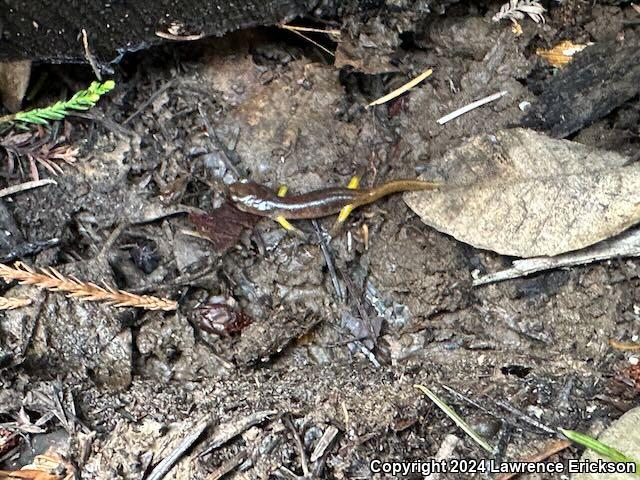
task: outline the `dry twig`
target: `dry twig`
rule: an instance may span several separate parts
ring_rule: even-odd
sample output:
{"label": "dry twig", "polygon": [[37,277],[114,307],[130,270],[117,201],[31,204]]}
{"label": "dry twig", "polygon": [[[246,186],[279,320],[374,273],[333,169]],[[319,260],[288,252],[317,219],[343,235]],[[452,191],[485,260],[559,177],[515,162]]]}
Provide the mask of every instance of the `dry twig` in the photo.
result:
{"label": "dry twig", "polygon": [[161,480],[173,467],[190,448],[196,443],[203,433],[208,427],[210,422],[208,418],[194,427],[193,431],[188,434],[161,462],[156,465],[156,466],[147,478],[147,480]]}
{"label": "dry twig", "polygon": [[89,63],[96,77],[99,81],[103,81],[102,80],[101,72],[95,57],[92,53],[89,44],[88,39],[88,35],[84,27],[81,31],[82,35],[82,40],[85,53],[85,57]]}
{"label": "dry twig", "polygon": [[552,257],[538,257],[516,260],[512,262],[512,267],[501,271],[486,274],[473,280],[473,286],[477,286],[527,276],[539,272],[554,269],[582,265],[615,258],[630,257],[640,257],[640,229],[637,228],[584,249],[570,252]]}
{"label": "dry twig", "polygon": [[17,281],[22,284],[31,285],[57,292],[66,292],[68,297],[78,298],[85,301],[100,301],[116,307],[132,307],[150,310],[160,310],[169,311],[177,309],[177,301],[146,295],[138,295],[108,286],[102,287],[90,282],[83,282],[74,277],[66,277],[54,268],[42,268],[39,273],[21,262],[15,262],[14,268],[0,263],[0,277],[7,281]]}
{"label": "dry twig", "polygon": [[[571,442],[566,440],[557,440],[559,441],[554,441],[548,445],[546,447],[544,451],[538,454],[528,456],[519,461],[535,463],[541,462],[546,460],[550,457],[562,451],[571,446]],[[509,473],[511,474],[502,474],[497,477],[496,480],[509,480],[518,476],[518,474]]]}
{"label": "dry twig", "polygon": [[7,196],[14,195],[21,192],[51,184],[55,184],[58,183],[51,179],[44,179],[42,180],[38,180],[30,181],[2,189],[0,189],[0,198]]}

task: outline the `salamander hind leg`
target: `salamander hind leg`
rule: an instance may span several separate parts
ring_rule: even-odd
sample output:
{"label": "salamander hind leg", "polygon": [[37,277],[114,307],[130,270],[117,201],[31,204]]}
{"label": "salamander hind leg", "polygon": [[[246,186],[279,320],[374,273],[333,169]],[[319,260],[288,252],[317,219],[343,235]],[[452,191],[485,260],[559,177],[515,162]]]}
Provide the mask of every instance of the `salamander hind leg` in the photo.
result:
{"label": "salamander hind leg", "polygon": [[[338,217],[331,230],[332,235],[338,232],[351,213],[355,208],[355,206],[350,204],[343,207],[339,213]],[[361,176],[355,174],[350,180],[347,186],[348,189],[358,189],[360,184]]]}

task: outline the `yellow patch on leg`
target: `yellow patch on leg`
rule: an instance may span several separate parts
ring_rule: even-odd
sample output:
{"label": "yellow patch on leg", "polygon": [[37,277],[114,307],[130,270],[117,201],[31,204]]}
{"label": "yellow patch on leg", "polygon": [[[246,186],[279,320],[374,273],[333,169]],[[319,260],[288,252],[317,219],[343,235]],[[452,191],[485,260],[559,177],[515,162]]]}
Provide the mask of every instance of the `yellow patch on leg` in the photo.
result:
{"label": "yellow patch on leg", "polygon": [[[285,229],[285,230],[299,237],[304,238],[305,234],[300,230],[293,225],[283,216],[279,216],[274,219]],[[285,185],[281,185],[277,193],[277,197],[282,197],[286,196],[289,188]]]}
{"label": "yellow patch on leg", "polygon": [[[335,231],[341,224],[345,222],[348,217],[355,208],[353,205],[347,205],[342,208],[334,225],[333,230]],[[347,186],[348,189],[358,189],[361,178],[360,176],[353,176],[350,180]]]}

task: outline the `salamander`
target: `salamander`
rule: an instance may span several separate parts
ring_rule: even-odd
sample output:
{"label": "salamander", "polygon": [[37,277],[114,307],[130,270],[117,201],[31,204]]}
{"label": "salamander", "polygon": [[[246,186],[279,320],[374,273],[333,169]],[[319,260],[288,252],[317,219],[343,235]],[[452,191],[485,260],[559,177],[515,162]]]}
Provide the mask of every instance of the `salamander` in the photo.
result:
{"label": "salamander", "polygon": [[252,181],[241,181],[229,185],[229,196],[233,204],[241,211],[277,220],[281,218],[288,219],[314,219],[329,216],[340,212],[346,207],[353,209],[373,202],[388,195],[400,192],[435,189],[441,185],[437,183],[418,180],[403,179],[390,181],[375,187],[364,189],[358,189],[342,187],[334,187],[317,190],[297,195],[281,196],[267,187]]}

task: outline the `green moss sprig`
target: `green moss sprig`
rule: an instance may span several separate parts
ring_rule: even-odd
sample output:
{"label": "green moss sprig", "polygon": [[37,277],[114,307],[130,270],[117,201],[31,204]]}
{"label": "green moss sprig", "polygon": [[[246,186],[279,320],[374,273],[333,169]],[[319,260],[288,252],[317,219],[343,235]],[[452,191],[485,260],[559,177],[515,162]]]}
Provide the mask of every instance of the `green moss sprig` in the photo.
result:
{"label": "green moss sprig", "polygon": [[47,125],[50,120],[62,120],[74,110],[82,111],[87,110],[95,105],[101,96],[111,91],[115,86],[114,80],[108,80],[103,83],[95,81],[86,89],[78,91],[69,100],[63,101],[59,101],[54,104],[44,108],[39,108],[8,115],[0,117],[0,123],[20,122],[25,123],[43,125]]}

